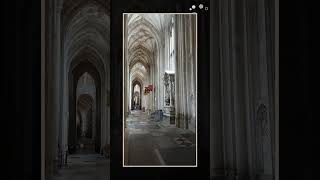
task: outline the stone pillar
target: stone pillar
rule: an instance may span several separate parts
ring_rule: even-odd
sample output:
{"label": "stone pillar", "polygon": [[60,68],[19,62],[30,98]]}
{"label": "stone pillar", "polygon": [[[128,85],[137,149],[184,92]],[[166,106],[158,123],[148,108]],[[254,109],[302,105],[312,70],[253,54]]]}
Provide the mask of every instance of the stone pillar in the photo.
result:
{"label": "stone pillar", "polygon": [[247,98],[246,98],[249,102],[247,106],[249,114],[247,121],[247,128],[248,132],[247,132],[249,136],[247,137],[248,147],[249,172],[253,179],[255,179],[256,171],[256,157],[255,159],[256,153],[255,148],[256,144],[254,142],[255,137],[254,132],[255,128],[254,127],[255,106],[256,92],[255,93],[256,88],[254,85],[254,77],[258,77],[254,72],[256,67],[254,65],[258,58],[257,51],[258,53],[257,46],[257,28],[256,26],[257,22],[257,18],[255,14],[257,9],[256,6],[256,0],[245,0],[246,10],[245,12],[246,18],[245,17],[246,22],[246,31],[248,35],[246,39],[247,49],[247,57],[245,60],[246,64],[245,69],[246,67],[247,85]]}
{"label": "stone pillar", "polygon": [[53,112],[54,129],[55,133],[54,131],[55,136],[53,141],[54,145],[53,161],[54,161],[53,165],[54,169],[53,167],[54,172],[56,172],[57,165],[59,157],[58,158],[59,152],[58,146],[60,142],[61,143],[60,139],[61,137],[60,130],[61,116],[60,112],[61,104],[60,102],[62,94],[61,85],[61,56],[60,52],[61,48],[61,40],[60,36],[61,32],[61,25],[60,27],[61,15],[62,5],[60,1],[57,1],[55,12],[55,22],[54,47],[53,51],[54,67],[53,65],[54,73],[53,77],[54,89],[53,95],[54,99],[53,101],[54,105]]}
{"label": "stone pillar", "polygon": [[156,58],[158,63],[157,70],[157,74],[156,83],[154,85],[154,89],[155,87],[158,88],[154,91],[153,91],[156,95],[157,99],[156,97],[157,103],[157,110],[160,110],[161,108],[161,100],[160,91],[161,85],[159,84],[162,84],[161,77],[161,68],[162,64],[161,55],[162,52],[161,41],[157,43],[157,53],[155,54],[155,58]]}
{"label": "stone pillar", "polygon": [[[181,34],[183,33],[180,33],[175,36],[176,38],[176,42],[180,42],[181,43],[176,43],[175,50],[176,48],[176,61],[175,66],[176,79],[175,83],[176,91],[176,96],[175,98],[176,102],[175,107],[176,113],[175,118],[176,116],[176,125],[177,127],[181,127],[181,121],[180,117],[181,111],[181,100],[182,94],[181,87],[181,83],[180,78],[181,80],[180,74],[181,70],[181,56],[180,47],[183,43],[181,38]],[[181,24],[180,20],[181,21],[180,17],[176,15],[175,18],[176,19],[175,24],[175,28],[178,32],[179,31]],[[181,39],[181,41],[179,40]]]}
{"label": "stone pillar", "polygon": [[46,80],[47,76],[46,71],[46,64],[48,60],[46,56],[47,49],[45,48],[49,47],[47,45],[46,35],[47,31],[42,30],[46,29],[47,25],[46,24],[48,19],[46,14],[48,10],[46,7],[47,7],[47,2],[42,0],[41,5],[41,30],[42,28],[41,35],[41,42],[42,46],[41,51],[41,180],[45,180],[45,176],[46,172],[45,168],[46,148],[46,99],[47,95],[46,86]]}
{"label": "stone pillar", "polygon": [[234,110],[233,101],[234,101],[232,92],[233,86],[233,73],[231,68],[232,64],[231,58],[232,48],[230,33],[230,0],[225,1],[221,1],[221,46],[222,51],[221,52],[221,89],[222,104],[223,134],[224,150],[225,154],[224,158],[224,171],[226,176],[234,177],[236,168],[235,164],[236,158],[235,146],[234,121],[234,113],[233,115]]}
{"label": "stone pillar", "polygon": [[48,72],[48,80],[47,78],[48,86],[48,103],[46,113],[46,160],[45,164],[46,172],[46,179],[51,179],[53,174],[56,172],[57,168],[59,135],[60,116],[61,117],[60,111],[61,89],[60,85],[61,79],[60,72],[61,68],[60,65],[61,61],[60,50],[60,46],[61,42],[60,37],[60,33],[61,29],[60,25],[62,5],[60,1],[52,1],[51,4],[48,4],[48,30],[48,36],[47,57],[48,62],[47,66]]}
{"label": "stone pillar", "polygon": [[[154,63],[152,66],[151,80],[151,84],[155,84],[155,80],[156,68],[156,63],[153,61],[155,60],[151,61]],[[151,111],[154,111],[155,109],[155,94],[153,90],[150,94],[151,102],[152,104]]]}
{"label": "stone pillar", "polygon": [[124,15],[123,20],[123,28],[124,32],[123,38],[124,36],[123,43],[124,48],[123,51],[123,68],[124,66],[123,80],[124,86],[123,101],[123,110],[124,114],[122,115],[124,120],[123,121],[124,125],[123,123],[124,128],[126,128],[126,119],[130,110],[131,104],[129,104],[130,93],[130,87],[129,87],[131,84],[129,77],[128,60],[127,40],[128,36],[127,21],[127,16],[129,15]]}
{"label": "stone pillar", "polygon": [[266,112],[266,116],[262,125],[262,129],[265,133],[263,135],[263,150],[264,176],[268,177],[268,179],[272,179],[273,170],[272,153],[271,133],[270,128],[270,111],[271,107],[269,101],[269,88],[268,81],[273,81],[268,79],[268,75],[269,75],[268,71],[267,52],[267,47],[266,24],[266,12],[265,5],[267,0],[258,0],[257,3],[258,21],[259,43],[259,58],[260,66],[259,64],[260,69],[259,74],[260,72],[260,89],[261,97],[260,101],[267,106]]}
{"label": "stone pillar", "polygon": [[176,15],[176,26],[175,28],[178,33],[176,35],[176,42],[176,57],[175,88],[176,92],[175,94],[176,98],[175,98],[177,126],[181,128],[195,130],[196,99],[196,48],[193,47],[196,42],[196,21],[195,16],[191,15],[187,16],[183,15]]}
{"label": "stone pillar", "polygon": [[234,125],[236,161],[235,163],[236,175],[239,179],[249,179],[248,166],[248,159],[247,126],[247,120],[249,117],[248,106],[244,106],[250,103],[246,96],[248,90],[246,84],[245,66],[247,65],[242,62],[245,62],[247,58],[246,53],[246,46],[245,9],[245,5],[244,1],[231,0],[231,9],[230,13],[231,19],[231,28],[232,56],[233,88],[233,94],[234,98],[233,102],[234,110]]}
{"label": "stone pillar", "polygon": [[54,100],[53,95],[53,88],[54,86],[52,82],[54,74],[52,67],[54,65],[53,52],[54,31],[55,26],[54,22],[55,16],[54,9],[55,5],[55,1],[51,1],[46,4],[47,8],[46,7],[47,11],[48,18],[46,23],[48,24],[47,29],[48,34],[47,32],[46,38],[48,39],[47,41],[46,52],[47,50],[46,57],[46,63],[47,75],[46,79],[47,83],[46,93],[47,99],[48,102],[46,106],[45,125],[45,160],[45,179],[52,179],[53,171],[53,154],[52,149],[54,149],[54,145],[52,141],[54,137],[54,130],[52,127],[53,123],[54,125],[53,114],[54,114],[53,109],[54,105],[53,100]]}
{"label": "stone pillar", "polygon": [[191,24],[190,20],[190,16],[188,16],[184,18],[185,22],[184,30],[185,32],[185,40],[186,42],[185,47],[186,59],[184,60],[185,62],[184,77],[185,75],[185,83],[184,87],[185,93],[187,95],[185,98],[185,118],[186,128],[189,129],[190,127],[190,105],[191,107],[190,100],[191,95],[190,90],[190,86],[192,79],[190,79],[190,66],[192,62],[190,47],[191,46],[190,37],[191,31],[190,33]]}
{"label": "stone pillar", "polygon": [[[272,131],[270,131],[270,122],[269,109],[273,108],[269,101],[271,93],[269,95],[270,88],[269,84],[272,84],[273,80],[272,75],[268,76],[274,67],[268,68],[268,58],[269,54],[267,45],[268,41],[266,32],[267,26],[271,26],[271,22],[266,23],[267,17],[265,5],[267,1],[263,0],[253,1],[255,0],[246,0],[247,4],[246,14],[247,34],[251,34],[247,38],[247,54],[249,63],[247,63],[248,79],[249,95],[248,99],[250,100],[250,112],[251,112],[249,124],[250,124],[250,128],[248,132],[251,136],[248,138],[249,150],[249,165],[251,174],[260,178],[272,179],[273,170],[272,163],[272,143],[265,144],[263,141],[262,131],[268,130],[271,140]],[[261,118],[266,120],[268,126],[262,126],[261,120],[258,119],[258,110],[261,105],[265,105],[267,110],[266,114],[267,114],[266,118]],[[263,129],[265,127],[268,129]]]}
{"label": "stone pillar", "polygon": [[95,140],[96,138],[96,111],[95,104],[97,103],[93,103],[92,116],[92,139]]}
{"label": "stone pillar", "polygon": [[[272,33],[268,34],[268,26],[272,23],[265,12],[271,8],[264,7],[270,2],[266,0],[247,0],[243,1],[229,0],[225,1],[221,0],[212,4],[211,9],[212,16],[215,21],[220,23],[211,27],[217,35],[213,34],[212,40],[220,38],[219,43],[212,43],[215,51],[211,55],[212,59],[220,59],[220,62],[213,61],[211,65],[211,84],[220,88],[211,90],[211,119],[211,168],[212,176],[228,176],[232,179],[253,179],[260,178],[271,179],[272,170],[272,137],[268,137],[262,132],[272,133],[272,113],[268,111],[268,107],[272,112],[273,106],[270,99],[273,99],[272,90],[273,73],[272,54],[268,48],[272,48]],[[257,111],[258,107],[265,107],[263,111]],[[267,138],[271,141],[269,145],[264,142]],[[257,147],[258,142],[262,142],[261,146]]]}
{"label": "stone pillar", "polygon": [[159,79],[160,79],[158,87],[159,95],[159,109],[163,109],[163,108],[165,105],[164,99],[165,91],[164,83],[163,83],[162,79],[164,75],[166,67],[166,57],[167,49],[165,45],[167,39],[166,38],[167,32],[168,31],[164,30],[162,36],[160,36],[161,38],[161,43],[159,43],[160,47],[160,64]]}
{"label": "stone pillar", "polygon": [[176,99],[175,97],[176,103],[176,115],[177,127],[182,128],[186,128],[185,113],[186,106],[185,101],[186,96],[185,91],[185,85],[186,77],[184,72],[185,72],[186,51],[185,46],[186,42],[185,29],[186,31],[184,16],[178,15],[176,15],[176,28],[177,32],[181,32],[176,35],[176,42],[180,42],[176,44],[176,87]]}
{"label": "stone pillar", "polygon": [[222,14],[221,9],[221,0],[219,1],[212,1],[210,4],[210,18],[213,23],[210,23],[210,32],[212,32],[210,35],[210,46],[212,49],[210,52],[210,108],[210,164],[210,174],[213,179],[223,178],[225,173],[224,164],[225,155],[224,150],[223,124],[222,113],[222,100],[223,98],[221,94],[222,92],[221,65],[224,61],[221,61],[221,43],[223,39],[221,35],[222,31],[221,26],[222,26],[221,19]]}
{"label": "stone pillar", "polygon": [[[69,87],[68,71],[66,63],[67,61],[67,57],[64,50],[65,49],[64,44],[64,42],[62,44],[61,51],[62,57],[61,55],[63,62],[62,67],[63,75],[62,74],[63,81],[62,79],[63,85],[62,84],[63,92],[63,97],[61,103],[62,101],[62,109],[61,113],[63,114],[61,125],[62,133],[61,138],[62,136],[62,143],[61,141],[63,151],[65,156],[68,149],[68,136],[69,116],[69,92]],[[66,37],[62,37],[64,41],[65,38],[66,40]],[[66,157],[64,157],[64,161],[65,159],[66,161]],[[63,21],[63,16],[62,19]],[[63,162],[66,163],[65,161]]]}
{"label": "stone pillar", "polygon": [[158,97],[159,91],[158,92],[159,88],[159,71],[160,63],[158,55],[159,55],[159,46],[157,50],[153,52],[153,58],[155,62],[155,66],[154,71],[155,69],[154,78],[154,83],[152,83],[154,87],[154,90],[150,92],[154,95],[154,110],[159,110],[159,95]]}
{"label": "stone pillar", "polygon": [[188,98],[190,99],[189,102],[189,111],[190,125],[189,129],[193,131],[194,132],[196,131],[197,103],[197,93],[196,95],[197,89],[197,39],[197,33],[196,35],[197,29],[197,23],[196,16],[194,15],[189,17],[190,24],[189,29],[189,39],[190,45],[189,50],[190,54],[189,57],[191,62],[188,64],[189,68],[189,72],[187,73],[189,76],[190,81],[187,82],[191,83],[189,85],[190,92]]}
{"label": "stone pillar", "polygon": [[246,174],[250,177],[243,177],[249,179],[255,179],[254,174],[252,154],[253,154],[253,149],[252,151],[253,146],[251,136],[252,138],[252,121],[253,116],[252,109],[252,99],[253,101],[252,95],[251,74],[250,69],[251,71],[250,63],[251,57],[250,50],[255,47],[251,47],[250,39],[247,38],[250,36],[250,31],[255,24],[251,23],[249,18],[252,13],[250,13],[250,7],[248,10],[247,1],[249,0],[244,0],[239,6],[239,12],[238,16],[243,17],[243,20],[240,19],[243,25],[243,27],[239,27],[239,37],[243,36],[243,39],[238,40],[243,42],[242,46],[244,48],[242,53],[243,61],[244,62],[242,66],[240,65],[243,70],[243,92],[244,90],[243,97],[243,104],[245,104],[241,111],[245,112],[244,118],[246,120],[241,122],[244,123],[239,128],[238,133],[242,133],[241,132],[240,128],[246,129],[245,134],[247,139],[242,139],[242,143],[246,142],[246,148],[244,147],[238,151],[247,152],[246,156],[244,155],[247,159],[242,158],[242,161],[238,160],[238,164],[239,174],[244,176]]}

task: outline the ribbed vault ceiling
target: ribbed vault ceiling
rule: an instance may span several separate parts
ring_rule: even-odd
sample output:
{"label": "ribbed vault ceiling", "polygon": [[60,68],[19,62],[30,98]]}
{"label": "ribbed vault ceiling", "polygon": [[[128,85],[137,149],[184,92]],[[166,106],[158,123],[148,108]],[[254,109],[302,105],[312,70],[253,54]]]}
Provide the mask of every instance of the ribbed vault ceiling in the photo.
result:
{"label": "ribbed vault ceiling", "polygon": [[[66,58],[71,60],[73,59],[87,49],[91,49],[90,53],[91,52],[100,59],[104,61],[109,59],[110,51],[110,9],[107,7],[110,7],[110,0],[64,0],[62,14],[62,29],[63,31],[62,36],[63,40],[64,52]],[[102,66],[106,67],[106,62],[102,62],[105,64]],[[85,57],[80,57],[81,59],[85,59]]]}
{"label": "ribbed vault ceiling", "polygon": [[146,14],[128,14],[127,18],[128,36],[127,42],[128,52],[128,57],[127,59],[129,67],[130,72],[130,76],[132,80],[138,78],[143,81],[146,80],[146,76],[148,76],[150,71],[150,67],[155,63],[154,60],[155,56],[159,51],[158,49],[161,44],[161,34],[163,34],[166,22],[170,19],[171,15],[160,14],[152,13]]}

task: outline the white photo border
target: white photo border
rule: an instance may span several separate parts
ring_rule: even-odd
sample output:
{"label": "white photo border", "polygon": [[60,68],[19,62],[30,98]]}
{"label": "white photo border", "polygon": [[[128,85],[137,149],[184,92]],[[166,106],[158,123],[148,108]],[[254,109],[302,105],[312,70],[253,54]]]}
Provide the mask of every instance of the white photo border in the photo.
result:
{"label": "white photo border", "polygon": [[[123,76],[122,91],[123,98],[122,103],[123,101],[122,120],[123,126],[122,133],[122,166],[125,167],[198,167],[198,123],[198,93],[198,63],[198,17],[196,12],[191,12],[193,13],[122,13],[122,24],[123,22],[122,31],[122,58],[123,62],[122,72]],[[179,14],[183,15],[184,14],[191,15],[195,15],[196,17],[196,57],[196,92],[195,94],[197,103],[196,104],[196,115],[195,113],[196,120],[195,124],[196,142],[196,161],[195,165],[145,165],[147,166],[139,165],[125,165],[125,157],[124,146],[125,118],[125,109],[124,104],[125,92],[125,72],[124,68],[125,60],[124,53],[125,49],[124,44],[125,46],[124,27],[124,23],[126,23],[124,19],[125,15],[129,15],[130,14],[175,14],[173,15]]]}

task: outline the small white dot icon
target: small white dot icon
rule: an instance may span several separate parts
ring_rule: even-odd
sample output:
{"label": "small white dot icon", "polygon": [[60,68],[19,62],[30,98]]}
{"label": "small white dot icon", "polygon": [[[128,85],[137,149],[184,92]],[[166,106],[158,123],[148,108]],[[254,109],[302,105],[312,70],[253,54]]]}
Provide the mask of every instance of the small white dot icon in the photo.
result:
{"label": "small white dot icon", "polygon": [[192,9],[195,9],[197,7],[194,5],[192,5]]}
{"label": "small white dot icon", "polygon": [[205,7],[205,10],[208,10],[208,7]]}
{"label": "small white dot icon", "polygon": [[189,8],[190,12],[192,9],[193,8]]}
{"label": "small white dot icon", "polygon": [[199,9],[203,9],[204,6],[202,5],[204,4],[200,4],[199,7]]}

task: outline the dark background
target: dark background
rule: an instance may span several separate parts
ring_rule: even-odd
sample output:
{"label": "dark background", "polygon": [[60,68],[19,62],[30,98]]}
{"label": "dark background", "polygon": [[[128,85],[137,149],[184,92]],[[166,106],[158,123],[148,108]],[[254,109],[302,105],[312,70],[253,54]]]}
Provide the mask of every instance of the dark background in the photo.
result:
{"label": "dark background", "polygon": [[1,87],[2,110],[1,125],[2,140],[1,143],[1,168],[1,179],[16,180],[30,179],[35,180],[40,179],[41,157],[40,155],[41,151],[40,143],[41,123],[40,115],[41,101],[40,71],[41,57],[41,38],[40,34],[41,30],[41,5],[40,0],[34,0],[30,1],[24,0],[16,1],[3,1],[1,4],[1,17],[3,18],[1,28],[2,53],[1,62],[1,78],[4,82]]}
{"label": "dark background", "polygon": [[[1,161],[2,167],[1,179],[15,180],[30,179],[35,180],[40,179],[40,98],[40,70],[41,59],[40,55],[41,49],[40,35],[41,31],[41,5],[40,0],[18,0],[16,1],[5,1],[1,2],[2,23],[1,28],[2,32],[1,41],[2,46],[1,67],[2,86],[1,101],[2,106],[1,125]],[[312,81],[310,77],[319,77],[312,74],[311,65],[311,59],[320,59],[311,56],[312,52],[316,53],[320,50],[311,48],[311,41],[315,38],[311,31],[311,23],[316,22],[316,15],[310,7],[318,7],[307,1],[290,0],[292,1],[281,1],[280,6],[280,105],[280,179],[313,179],[314,151],[315,146],[318,141],[313,130],[312,118],[314,118],[311,112],[313,105],[311,99],[314,95],[311,91],[311,81],[316,86],[316,81]],[[117,99],[121,99],[121,71],[116,71],[122,61],[120,48],[115,52],[113,47],[118,47],[122,41],[120,37],[122,31],[114,32],[115,28],[120,28],[121,16],[113,16],[114,13],[119,13],[123,10],[150,10],[155,12],[153,8],[142,6],[128,6],[128,2],[133,3],[137,1],[113,0],[112,5],[112,35],[116,42],[112,41],[112,68],[112,84],[115,88],[112,101],[116,111],[112,119],[118,119],[118,124],[112,123],[111,127],[116,129],[112,132],[112,143],[118,143],[115,148],[119,148],[123,141],[115,142],[115,140],[120,139],[122,133],[118,132],[121,125],[121,117],[119,113],[121,109],[121,101],[116,102]],[[199,141],[199,172],[192,172],[181,169],[176,169],[169,171],[155,172],[150,169],[125,171],[119,167],[123,164],[118,160],[123,155],[119,150],[119,157],[113,157],[111,164],[112,176],[126,176],[141,173],[153,174],[153,177],[159,177],[160,173],[167,175],[175,174],[183,179],[183,175],[188,176],[189,172],[194,176],[204,173],[195,180],[207,176],[207,167],[201,165],[208,165],[209,158],[204,156],[209,152],[209,146],[202,143],[210,140],[207,138]],[[169,12],[189,8],[194,1],[182,1],[179,6],[172,1],[156,0],[144,0],[145,4],[148,2],[161,11]],[[199,70],[203,70],[203,74],[199,74],[199,78],[206,75],[208,68],[200,61]],[[205,82],[198,87],[209,94]],[[205,109],[199,112],[199,116],[209,117]],[[199,95],[199,102],[209,103]],[[199,122],[199,129],[209,121]],[[203,52],[199,51],[199,55],[204,56]],[[206,136],[206,130],[205,133],[198,136]],[[205,157],[207,161],[201,161]],[[124,5],[127,9],[123,9]]]}

